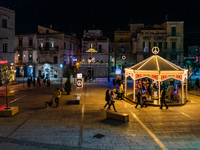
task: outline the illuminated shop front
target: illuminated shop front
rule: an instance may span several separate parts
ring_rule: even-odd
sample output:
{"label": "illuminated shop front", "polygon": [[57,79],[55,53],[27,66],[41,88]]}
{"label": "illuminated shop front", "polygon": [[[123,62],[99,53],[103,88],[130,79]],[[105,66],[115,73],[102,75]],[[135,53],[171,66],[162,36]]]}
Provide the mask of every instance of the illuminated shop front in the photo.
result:
{"label": "illuminated shop front", "polygon": [[35,74],[35,67],[31,65],[27,66],[20,66],[16,67],[16,77],[24,77],[22,76],[27,77],[36,77]]}
{"label": "illuminated shop front", "polygon": [[38,63],[36,72],[37,78],[39,75],[42,79],[44,78],[48,79],[51,78],[49,79],[54,78],[62,78],[63,74],[63,64],[53,64],[46,63],[42,64],[39,64]]}

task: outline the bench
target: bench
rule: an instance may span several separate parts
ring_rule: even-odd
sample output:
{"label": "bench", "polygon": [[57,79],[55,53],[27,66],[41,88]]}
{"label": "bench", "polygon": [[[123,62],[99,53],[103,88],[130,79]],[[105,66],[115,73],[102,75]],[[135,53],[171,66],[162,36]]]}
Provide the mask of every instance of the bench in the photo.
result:
{"label": "bench", "polygon": [[129,115],[124,113],[123,114],[121,113],[111,111],[107,111],[106,114],[106,118],[109,119],[110,119],[123,122],[125,123],[129,121]]}

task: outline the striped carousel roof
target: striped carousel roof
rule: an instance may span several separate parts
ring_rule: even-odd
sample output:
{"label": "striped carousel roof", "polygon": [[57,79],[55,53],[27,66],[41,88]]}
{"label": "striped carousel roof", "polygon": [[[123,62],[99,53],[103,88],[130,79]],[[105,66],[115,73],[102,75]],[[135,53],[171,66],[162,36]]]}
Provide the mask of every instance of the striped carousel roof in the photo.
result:
{"label": "striped carousel roof", "polygon": [[154,55],[137,64],[129,68],[130,69],[132,69],[136,71],[136,70],[139,71],[184,71],[184,69],[179,66],[178,66],[163,58],[157,55]]}

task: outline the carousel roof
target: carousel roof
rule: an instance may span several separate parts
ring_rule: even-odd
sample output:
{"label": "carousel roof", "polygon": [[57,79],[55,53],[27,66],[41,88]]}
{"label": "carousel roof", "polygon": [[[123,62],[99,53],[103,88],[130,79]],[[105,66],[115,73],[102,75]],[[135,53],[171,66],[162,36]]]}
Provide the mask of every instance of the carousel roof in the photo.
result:
{"label": "carousel roof", "polygon": [[184,69],[178,66],[163,58],[157,55],[154,55],[141,62],[129,68],[130,69],[131,69],[139,71],[184,71]]}

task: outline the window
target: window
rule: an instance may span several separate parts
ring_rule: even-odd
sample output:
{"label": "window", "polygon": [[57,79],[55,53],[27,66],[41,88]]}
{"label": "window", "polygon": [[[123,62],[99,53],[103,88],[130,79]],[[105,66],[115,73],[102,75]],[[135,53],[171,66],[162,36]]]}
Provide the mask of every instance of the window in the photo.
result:
{"label": "window", "polygon": [[158,46],[160,50],[161,53],[162,51],[162,42],[160,42],[159,41]]}
{"label": "window", "polygon": [[151,50],[151,42],[149,42],[149,50]]}
{"label": "window", "polygon": [[143,42],[143,50],[145,47],[145,42]]}
{"label": "window", "polygon": [[71,43],[70,42],[70,51],[72,47]]}
{"label": "window", "polygon": [[66,42],[64,42],[64,49],[66,49]]}
{"label": "window", "polygon": [[22,46],[22,39],[19,39],[19,46]]}
{"label": "window", "polygon": [[154,42],[154,46],[157,46],[157,42]]}
{"label": "window", "polygon": [[29,52],[29,60],[32,60],[32,54],[33,53]]}
{"label": "window", "polygon": [[49,43],[47,41],[46,45],[46,48],[49,48]]}
{"label": "window", "polygon": [[54,64],[57,64],[57,56],[55,56],[54,59]]}
{"label": "window", "polygon": [[46,34],[49,34],[49,30],[46,30]]}
{"label": "window", "polygon": [[102,50],[102,45],[99,45],[99,51],[101,54]]}
{"label": "window", "polygon": [[167,49],[167,42],[165,42],[165,49]]}
{"label": "window", "polygon": [[32,39],[29,39],[29,46],[33,46],[33,42]]}
{"label": "window", "polygon": [[173,60],[177,60],[177,55],[170,55],[170,59]]}
{"label": "window", "polygon": [[121,37],[121,43],[123,39]]}
{"label": "window", "polygon": [[8,45],[7,43],[3,43],[3,53],[7,53]]}
{"label": "window", "polygon": [[172,26],[171,29],[171,36],[176,36],[176,27]]}
{"label": "window", "polygon": [[176,42],[172,42],[172,52],[175,52],[176,50]]}
{"label": "window", "polygon": [[2,26],[3,28],[7,28],[7,20],[6,19],[2,19]]}
{"label": "window", "polygon": [[121,50],[124,51],[124,45],[121,45]]}

